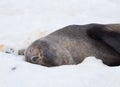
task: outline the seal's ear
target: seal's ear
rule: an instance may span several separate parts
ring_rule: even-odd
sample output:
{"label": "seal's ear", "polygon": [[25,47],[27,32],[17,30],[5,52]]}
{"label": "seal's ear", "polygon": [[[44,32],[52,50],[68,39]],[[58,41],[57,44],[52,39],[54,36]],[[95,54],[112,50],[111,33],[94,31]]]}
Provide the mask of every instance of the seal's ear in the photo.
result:
{"label": "seal's ear", "polygon": [[87,31],[88,36],[92,38],[93,39],[104,42],[106,44],[112,48],[117,52],[120,54],[120,32],[117,32],[113,30],[111,30],[106,27],[108,25],[104,26],[106,25],[95,25],[93,26],[89,29]]}

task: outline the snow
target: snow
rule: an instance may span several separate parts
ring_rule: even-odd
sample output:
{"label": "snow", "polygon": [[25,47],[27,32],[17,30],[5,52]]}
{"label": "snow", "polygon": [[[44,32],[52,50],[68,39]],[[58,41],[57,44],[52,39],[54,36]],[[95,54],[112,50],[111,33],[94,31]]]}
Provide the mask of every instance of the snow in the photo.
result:
{"label": "snow", "polygon": [[[16,52],[20,49],[25,48],[32,42],[37,39],[46,35],[49,33],[54,31],[65,26],[72,24],[77,24],[100,23],[104,23],[102,24],[111,23],[120,23],[120,1],[118,0],[63,0],[51,0],[53,1],[47,0],[0,0],[0,32],[1,30],[0,37],[0,87],[119,87],[120,85],[120,67],[109,67],[105,65],[99,60],[94,57],[89,57],[85,59],[83,63],[76,65],[67,65],[56,67],[49,68],[47,67],[42,66],[29,63],[24,61],[24,56],[18,56]],[[11,51],[10,48],[14,49],[15,52],[10,54],[4,52],[7,50],[7,51]]]}

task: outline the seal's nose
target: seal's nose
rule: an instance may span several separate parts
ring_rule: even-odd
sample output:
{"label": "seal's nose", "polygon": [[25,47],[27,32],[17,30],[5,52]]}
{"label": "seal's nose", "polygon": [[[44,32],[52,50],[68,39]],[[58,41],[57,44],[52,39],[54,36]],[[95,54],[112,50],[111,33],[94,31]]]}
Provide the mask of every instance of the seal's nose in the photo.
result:
{"label": "seal's nose", "polygon": [[37,61],[39,57],[32,57],[31,60],[33,63],[37,63]]}

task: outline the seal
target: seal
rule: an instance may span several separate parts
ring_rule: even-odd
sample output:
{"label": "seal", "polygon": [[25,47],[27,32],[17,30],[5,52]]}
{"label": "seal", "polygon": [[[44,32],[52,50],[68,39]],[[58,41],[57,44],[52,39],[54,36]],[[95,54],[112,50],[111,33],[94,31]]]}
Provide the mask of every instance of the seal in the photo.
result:
{"label": "seal", "polygon": [[26,49],[25,54],[25,58],[27,62],[31,62],[32,63],[41,65],[49,67],[54,66],[66,65],[77,64],[81,63],[86,57],[90,56],[94,56],[99,59],[101,59],[104,64],[110,66],[116,66],[120,65],[120,24],[87,24],[85,25],[70,25],[60,29],[46,36],[35,41]]}

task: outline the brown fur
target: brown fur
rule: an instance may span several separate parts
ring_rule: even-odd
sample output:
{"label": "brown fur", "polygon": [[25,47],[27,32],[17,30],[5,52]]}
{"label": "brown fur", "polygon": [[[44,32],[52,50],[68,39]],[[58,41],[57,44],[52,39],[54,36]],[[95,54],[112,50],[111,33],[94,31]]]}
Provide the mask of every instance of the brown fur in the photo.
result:
{"label": "brown fur", "polygon": [[[110,45],[106,44],[104,41],[100,40],[102,37],[103,32],[110,32],[108,31],[120,32],[120,25],[118,24],[110,24],[106,25],[94,24],[89,24],[87,25],[71,25],[63,28],[54,32],[43,38],[41,38],[38,40],[37,40],[30,45],[26,51],[25,54],[26,61],[33,63],[42,65],[47,66],[55,66],[73,64],[78,64],[82,62],[86,57],[90,56],[94,56],[102,60],[104,64],[111,66],[115,66],[120,64],[120,57],[119,52],[118,54],[115,48]],[[99,30],[101,31],[102,29],[104,30],[104,29],[106,30],[99,34],[100,33],[96,31]],[[93,33],[88,32],[89,30],[97,28],[95,29],[97,30],[93,30]],[[95,32],[98,33],[98,35],[95,35]],[[91,36],[89,35],[91,34]]]}

